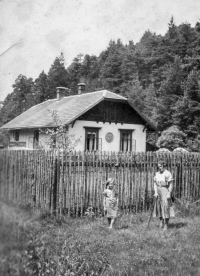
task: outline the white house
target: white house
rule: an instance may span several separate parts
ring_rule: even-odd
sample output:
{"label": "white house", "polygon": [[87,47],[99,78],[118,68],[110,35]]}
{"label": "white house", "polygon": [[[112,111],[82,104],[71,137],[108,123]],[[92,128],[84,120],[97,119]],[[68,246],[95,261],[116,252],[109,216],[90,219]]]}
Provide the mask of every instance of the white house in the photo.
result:
{"label": "white house", "polygon": [[146,151],[146,131],[158,131],[149,119],[144,116],[128,99],[112,92],[104,90],[88,93],[81,93],[81,83],[79,86],[79,94],[64,96],[67,89],[62,87],[57,87],[57,98],[49,100],[32,107],[0,128],[10,130],[10,139],[9,148],[14,148],[19,147],[33,149],[35,142],[39,142],[45,135],[38,130],[56,127],[51,112],[56,111],[59,117],[63,119],[68,129],[69,134],[74,134],[76,138],[80,138],[80,143],[78,143],[75,149],[82,151],[86,150],[119,151]]}

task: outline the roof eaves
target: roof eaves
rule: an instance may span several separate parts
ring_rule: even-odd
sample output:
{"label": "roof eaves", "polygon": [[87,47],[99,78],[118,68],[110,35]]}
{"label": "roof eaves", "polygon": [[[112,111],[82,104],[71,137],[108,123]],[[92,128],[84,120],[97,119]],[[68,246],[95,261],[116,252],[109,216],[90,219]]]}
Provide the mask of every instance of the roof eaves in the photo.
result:
{"label": "roof eaves", "polygon": [[156,131],[158,131],[158,129],[145,115],[133,104],[128,100],[128,102],[131,106],[134,110],[135,108],[135,110],[148,124]]}
{"label": "roof eaves", "polygon": [[36,125],[34,126],[29,127],[31,126],[14,127],[4,128],[0,127],[0,129],[11,130],[20,130],[31,129],[29,130],[34,129],[41,129],[46,128],[44,129],[49,128],[55,127],[51,125],[44,125],[46,126],[42,125],[43,126],[38,125],[38,126]]}

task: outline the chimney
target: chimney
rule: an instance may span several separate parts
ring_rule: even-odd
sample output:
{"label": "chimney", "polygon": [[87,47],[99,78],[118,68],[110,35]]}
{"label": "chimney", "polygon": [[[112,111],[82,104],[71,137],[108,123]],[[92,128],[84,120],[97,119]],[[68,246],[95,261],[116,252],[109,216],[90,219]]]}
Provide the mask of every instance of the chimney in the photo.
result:
{"label": "chimney", "polygon": [[66,96],[69,96],[70,94],[70,89],[65,87],[56,87],[57,96],[57,100],[59,100]]}
{"label": "chimney", "polygon": [[85,92],[85,83],[82,82],[78,84],[78,93],[79,95]]}

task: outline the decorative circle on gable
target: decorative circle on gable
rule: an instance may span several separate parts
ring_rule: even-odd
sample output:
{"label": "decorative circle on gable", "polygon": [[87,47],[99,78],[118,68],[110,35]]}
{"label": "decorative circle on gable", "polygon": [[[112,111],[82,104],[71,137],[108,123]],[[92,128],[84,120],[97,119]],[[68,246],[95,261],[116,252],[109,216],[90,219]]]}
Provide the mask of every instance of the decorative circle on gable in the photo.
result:
{"label": "decorative circle on gable", "polygon": [[110,132],[108,132],[105,137],[106,141],[109,143],[111,143],[113,141],[114,137],[114,135]]}

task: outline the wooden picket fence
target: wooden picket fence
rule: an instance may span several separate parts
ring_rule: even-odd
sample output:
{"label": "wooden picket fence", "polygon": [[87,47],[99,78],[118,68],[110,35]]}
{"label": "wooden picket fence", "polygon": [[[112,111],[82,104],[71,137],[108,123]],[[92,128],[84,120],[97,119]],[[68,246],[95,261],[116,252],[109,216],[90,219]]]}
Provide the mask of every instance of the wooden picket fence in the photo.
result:
{"label": "wooden picket fence", "polygon": [[157,165],[158,161],[165,161],[174,178],[174,193],[177,198],[184,198],[196,201],[200,198],[200,154],[190,153],[157,153],[153,152],[141,153],[101,152],[94,152],[90,153],[82,152],[67,152],[57,153],[52,151],[30,150],[0,150],[0,197],[7,200],[23,206],[30,206],[34,209],[57,214],[60,215],[64,214],[70,216],[83,216],[88,208],[92,207],[93,212],[97,215],[103,210],[103,198],[102,193],[105,188],[105,182],[109,177],[113,177],[116,182],[116,188],[119,194],[119,207],[122,213],[147,211],[151,207],[153,200],[153,178],[157,169]]}

